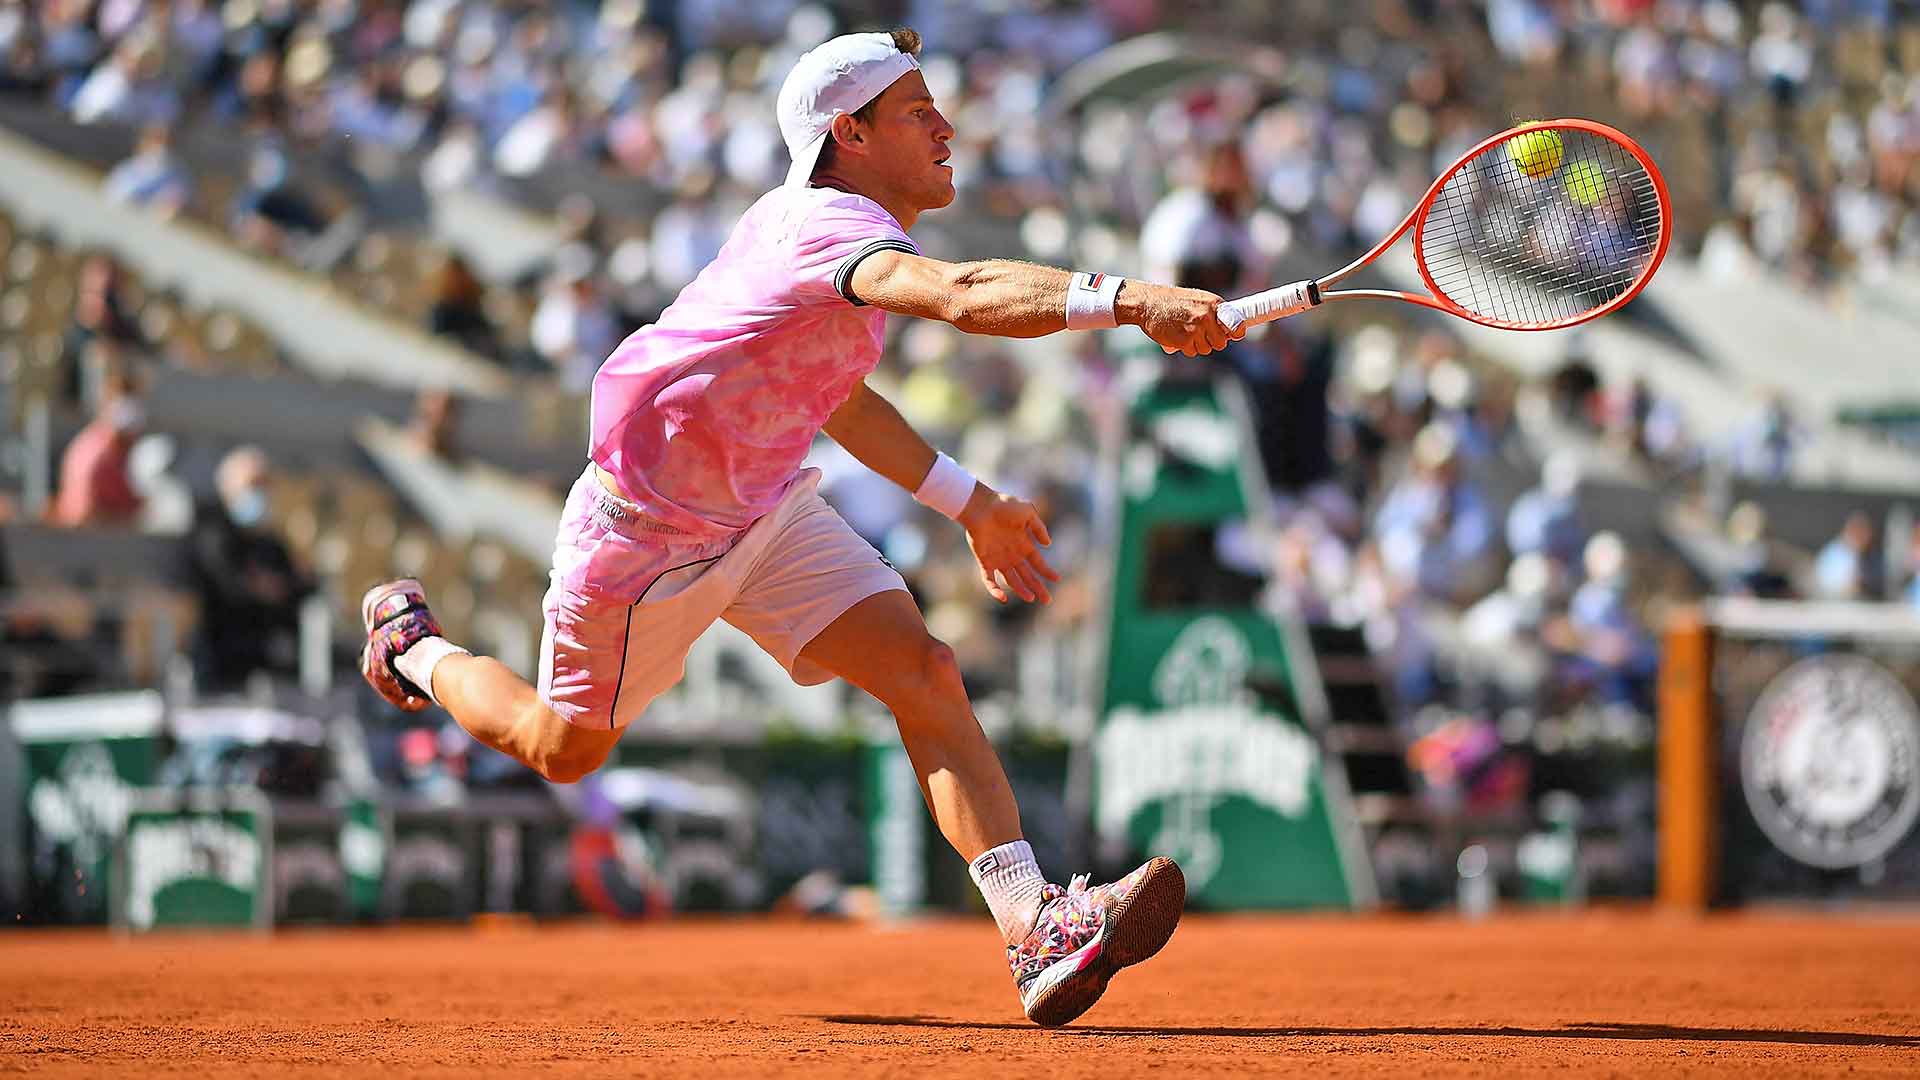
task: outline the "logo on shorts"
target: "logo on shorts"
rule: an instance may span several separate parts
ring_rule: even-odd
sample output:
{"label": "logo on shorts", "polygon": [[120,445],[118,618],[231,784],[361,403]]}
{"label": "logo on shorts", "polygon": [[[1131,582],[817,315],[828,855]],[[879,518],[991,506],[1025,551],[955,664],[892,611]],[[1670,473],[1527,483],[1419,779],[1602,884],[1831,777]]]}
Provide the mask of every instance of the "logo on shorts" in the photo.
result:
{"label": "logo on shorts", "polygon": [[598,500],[598,505],[601,512],[613,520],[623,523],[630,523],[635,516],[610,495],[602,494]]}
{"label": "logo on shorts", "polygon": [[1757,824],[1778,848],[1798,861],[1818,868],[1837,869],[1861,866],[1884,856],[1906,836],[1920,813],[1920,707],[1894,676],[1877,664],[1861,656],[1823,656],[1797,663],[1768,684],[1749,716],[1741,753],[1742,786]]}

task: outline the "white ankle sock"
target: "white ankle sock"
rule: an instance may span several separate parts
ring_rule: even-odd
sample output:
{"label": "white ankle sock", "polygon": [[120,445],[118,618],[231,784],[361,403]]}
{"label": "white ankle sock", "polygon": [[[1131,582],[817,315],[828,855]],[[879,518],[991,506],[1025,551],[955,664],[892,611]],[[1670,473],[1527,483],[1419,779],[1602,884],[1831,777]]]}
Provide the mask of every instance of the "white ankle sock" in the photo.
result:
{"label": "white ankle sock", "polygon": [[395,668],[407,679],[424,691],[429,699],[439,704],[432,687],[432,673],[439,662],[450,655],[470,655],[470,651],[454,644],[441,637],[431,636],[419,640],[393,661]]}
{"label": "white ankle sock", "polygon": [[992,848],[969,863],[969,871],[992,913],[1006,943],[1012,944],[1029,932],[1038,909],[1041,892],[1046,883],[1027,841],[1018,840]]}

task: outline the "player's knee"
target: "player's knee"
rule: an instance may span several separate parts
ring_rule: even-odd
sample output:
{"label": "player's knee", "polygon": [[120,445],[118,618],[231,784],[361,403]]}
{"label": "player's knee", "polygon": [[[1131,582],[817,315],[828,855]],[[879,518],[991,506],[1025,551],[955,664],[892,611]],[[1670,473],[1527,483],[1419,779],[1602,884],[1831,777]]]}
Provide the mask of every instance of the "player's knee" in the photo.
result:
{"label": "player's knee", "polygon": [[599,767],[607,757],[605,753],[587,753],[571,748],[563,748],[547,754],[535,763],[535,769],[542,777],[550,782],[561,784],[571,784],[579,781]]}
{"label": "player's knee", "polygon": [[535,766],[542,777],[553,783],[568,784],[577,782],[600,767],[608,759],[612,745],[599,746],[570,743],[548,753]]}
{"label": "player's knee", "polygon": [[545,730],[527,764],[545,779],[553,783],[568,784],[577,782],[600,767],[608,758],[617,738],[617,732],[598,732],[576,727],[550,711],[542,709],[546,715],[534,718]]}
{"label": "player's knee", "polygon": [[965,697],[964,685],[955,652],[948,644],[928,635],[920,644],[915,672],[916,690],[927,697],[938,699]]}

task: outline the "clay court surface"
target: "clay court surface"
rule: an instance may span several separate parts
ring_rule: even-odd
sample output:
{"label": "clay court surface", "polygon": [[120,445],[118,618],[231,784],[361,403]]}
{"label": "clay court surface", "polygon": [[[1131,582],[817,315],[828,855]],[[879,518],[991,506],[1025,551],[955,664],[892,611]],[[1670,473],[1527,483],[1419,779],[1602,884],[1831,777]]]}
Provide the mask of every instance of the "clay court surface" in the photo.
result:
{"label": "clay court surface", "polygon": [[320,1077],[386,1075],[892,1075],[937,1068],[942,1075],[1066,1078],[1160,1074],[1490,1075],[1553,1070],[1589,1075],[1920,1075],[1920,916],[1834,918],[1760,914],[1687,921],[1619,910],[1583,914],[1508,916],[1473,925],[1446,918],[1191,917],[1159,959],[1121,975],[1102,1003],[1071,1028],[1048,1033],[1024,1024],[986,920],[941,921],[896,928],[767,920],[282,932],[270,937],[228,933],[117,939],[102,932],[20,932],[0,936],[0,1071],[45,1075]]}

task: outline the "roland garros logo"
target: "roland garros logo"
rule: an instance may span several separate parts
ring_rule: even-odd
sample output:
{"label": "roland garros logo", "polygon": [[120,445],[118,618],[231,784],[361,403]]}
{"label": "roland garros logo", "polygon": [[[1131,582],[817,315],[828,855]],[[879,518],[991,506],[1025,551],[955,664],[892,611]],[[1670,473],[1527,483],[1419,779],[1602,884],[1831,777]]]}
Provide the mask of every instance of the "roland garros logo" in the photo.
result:
{"label": "roland garros logo", "polygon": [[1802,661],[1775,678],[1752,709],[1743,741],[1741,775],[1747,801],[1759,826],[1779,849],[1807,865],[1834,870],[1859,866],[1883,857],[1908,833],[1920,811],[1920,784],[1915,767],[1920,758],[1920,710],[1904,687],[1880,665],[1859,656],[1825,656]]}

